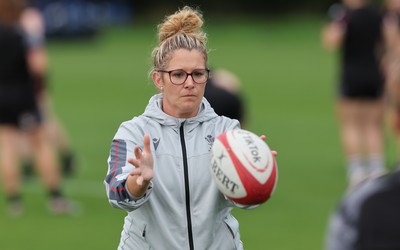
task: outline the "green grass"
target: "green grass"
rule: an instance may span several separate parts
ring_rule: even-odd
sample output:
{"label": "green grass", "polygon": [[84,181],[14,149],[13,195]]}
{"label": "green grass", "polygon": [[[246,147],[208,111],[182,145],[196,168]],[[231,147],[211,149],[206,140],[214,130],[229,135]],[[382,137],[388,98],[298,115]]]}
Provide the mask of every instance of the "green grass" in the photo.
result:
{"label": "green grass", "polygon": [[[293,18],[282,21],[269,21],[213,22],[206,24],[209,35],[210,61],[211,67],[223,67],[236,72],[243,82],[243,95],[247,101],[248,119],[247,128],[258,134],[266,134],[269,145],[278,152],[279,182],[276,192],[271,200],[255,210],[246,211],[235,209],[234,214],[239,220],[245,249],[256,250],[272,249],[279,250],[313,250],[322,248],[327,220],[330,212],[345,188],[345,176],[342,151],[338,139],[338,130],[333,107],[335,94],[334,77],[336,63],[334,55],[321,50],[319,37],[322,21],[317,18]],[[74,217],[56,217],[48,214],[45,205],[45,192],[36,179],[24,183],[24,200],[28,211],[20,218],[10,218],[0,212],[0,248],[7,250],[36,249],[116,249],[125,213],[109,206],[102,182],[107,170],[106,161],[111,140],[120,123],[142,113],[149,97],[156,91],[148,77],[150,54],[155,43],[154,24],[106,30],[95,40],[69,43],[54,42],[48,43],[51,60],[51,86],[56,112],[65,125],[79,158],[81,168],[76,178],[65,181],[64,186],[67,194],[81,204],[81,211]],[[4,208],[4,202],[1,198],[0,206]]]}

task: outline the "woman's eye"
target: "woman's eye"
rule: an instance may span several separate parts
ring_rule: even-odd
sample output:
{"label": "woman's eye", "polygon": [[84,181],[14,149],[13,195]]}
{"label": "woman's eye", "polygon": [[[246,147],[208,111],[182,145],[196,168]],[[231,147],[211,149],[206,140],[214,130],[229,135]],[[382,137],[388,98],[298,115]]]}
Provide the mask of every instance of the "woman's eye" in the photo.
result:
{"label": "woman's eye", "polygon": [[182,72],[172,72],[172,76],[175,77],[179,78],[184,77],[185,74]]}

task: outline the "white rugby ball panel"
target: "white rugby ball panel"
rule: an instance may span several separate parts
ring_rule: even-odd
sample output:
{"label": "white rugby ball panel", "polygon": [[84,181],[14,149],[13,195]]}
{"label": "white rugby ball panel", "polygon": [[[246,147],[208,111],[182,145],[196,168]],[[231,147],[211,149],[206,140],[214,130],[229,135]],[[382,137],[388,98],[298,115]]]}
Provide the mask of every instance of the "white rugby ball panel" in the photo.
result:
{"label": "white rugby ball panel", "polygon": [[237,203],[247,205],[259,204],[267,201],[275,189],[277,181],[277,169],[276,162],[267,144],[256,135],[246,130],[239,129],[225,132],[218,137],[215,141],[212,150],[212,164],[211,168],[213,177],[220,191],[228,198]]}
{"label": "white rugby ball panel", "polygon": [[272,169],[271,165],[273,158],[270,150],[266,143],[263,141],[256,135],[250,132],[243,130],[233,130],[226,133],[227,135],[228,144],[232,151],[235,152],[235,156],[239,159],[240,163],[261,183],[264,184],[268,179],[271,173]]}
{"label": "white rugby ball panel", "polygon": [[227,196],[237,198],[241,198],[246,196],[247,194],[245,189],[235,168],[232,168],[233,163],[231,159],[229,158],[229,154],[226,148],[220,140],[216,140],[213,145],[211,166],[212,174],[214,180],[220,190]]}

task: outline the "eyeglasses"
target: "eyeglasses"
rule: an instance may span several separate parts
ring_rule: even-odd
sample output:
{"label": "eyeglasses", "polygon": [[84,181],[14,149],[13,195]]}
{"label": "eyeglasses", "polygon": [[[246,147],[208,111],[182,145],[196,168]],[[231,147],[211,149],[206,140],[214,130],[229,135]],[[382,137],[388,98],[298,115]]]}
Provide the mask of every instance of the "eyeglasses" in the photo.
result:
{"label": "eyeglasses", "polygon": [[198,84],[202,84],[206,83],[209,78],[210,74],[210,70],[208,69],[196,69],[189,73],[181,69],[176,69],[178,70],[172,70],[168,71],[162,70],[156,70],[159,72],[168,73],[171,82],[176,85],[180,85],[184,83],[187,79],[189,75],[191,76],[194,82]]}

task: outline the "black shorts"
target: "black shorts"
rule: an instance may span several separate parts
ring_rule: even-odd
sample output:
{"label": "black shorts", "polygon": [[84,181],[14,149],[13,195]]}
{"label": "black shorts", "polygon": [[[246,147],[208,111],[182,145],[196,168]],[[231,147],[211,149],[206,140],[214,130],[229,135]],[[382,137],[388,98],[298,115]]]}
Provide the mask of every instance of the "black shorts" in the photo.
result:
{"label": "black shorts", "polygon": [[37,106],[33,106],[31,107],[0,107],[0,125],[10,125],[18,128],[24,130],[28,131],[34,129],[42,123],[42,116]]}
{"label": "black shorts", "polygon": [[339,87],[339,96],[348,99],[368,99],[373,100],[380,99],[384,94],[384,85],[382,84],[373,84],[366,82],[364,84],[360,83],[354,84],[355,83],[351,84],[348,83],[346,84],[342,82]]}
{"label": "black shorts", "polygon": [[340,80],[340,93],[341,97],[352,99],[369,99],[373,100],[380,99],[384,94],[384,89],[385,79],[382,73],[380,68],[376,64],[372,62],[359,63],[354,62],[350,63],[347,63],[342,69]]}
{"label": "black shorts", "polygon": [[0,125],[9,125],[25,130],[29,130],[35,128],[42,122],[42,118],[37,101],[31,86],[29,85],[7,85],[3,86],[0,86]]}

